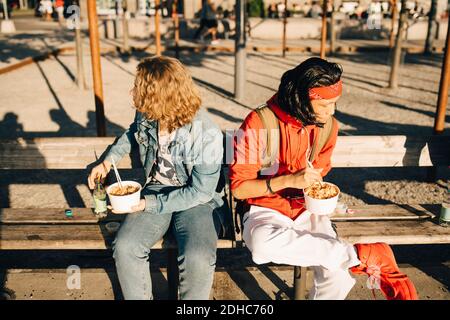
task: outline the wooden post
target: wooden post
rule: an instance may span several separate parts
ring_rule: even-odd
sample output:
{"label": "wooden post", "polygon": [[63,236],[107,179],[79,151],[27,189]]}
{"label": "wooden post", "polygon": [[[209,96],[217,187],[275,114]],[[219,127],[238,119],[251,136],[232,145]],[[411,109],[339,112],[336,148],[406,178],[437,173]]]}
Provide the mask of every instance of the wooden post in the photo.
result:
{"label": "wooden post", "polygon": [[398,71],[400,63],[402,50],[402,41],[404,32],[406,28],[407,16],[406,4],[406,0],[401,0],[402,5],[401,8],[399,25],[394,49],[392,53],[391,65],[391,69],[389,83],[389,88],[395,89],[398,85]]}
{"label": "wooden post", "polygon": [[436,21],[437,11],[437,0],[432,0],[431,3],[431,7],[428,16],[428,27],[424,53],[430,55],[428,54],[432,54],[434,40],[436,35],[437,25]]}
{"label": "wooden post", "polygon": [[323,4],[322,21],[321,43],[320,52],[320,58],[325,59],[326,44],[327,32],[327,8],[328,0],[323,0]]}
{"label": "wooden post", "polygon": [[178,60],[179,58],[179,26],[178,7],[178,0],[174,0],[173,2],[172,9],[172,14],[174,25],[174,30],[175,48],[175,56]]}
{"label": "wooden post", "polygon": [[442,134],[444,131],[446,110],[448,101],[448,94],[450,74],[450,54],[449,50],[450,42],[450,22],[448,25],[444,58],[440,81],[439,92],[437,107],[437,112],[435,117],[434,128],[434,134]]}
{"label": "wooden post", "polygon": [[332,55],[335,51],[336,35],[335,20],[335,0],[331,0],[332,2],[332,9],[330,21],[330,53],[332,53]]}
{"label": "wooden post", "polygon": [[287,0],[284,0],[284,7],[285,7],[283,19],[283,30],[282,47],[282,54],[283,58],[286,57],[287,46],[286,45],[286,36],[287,18]]}
{"label": "wooden post", "polygon": [[160,25],[159,9],[160,11],[160,0],[155,0],[155,35],[156,55],[159,56],[161,55],[161,44]]}
{"label": "wooden post", "polygon": [[389,43],[389,47],[392,48],[394,47],[395,39],[395,21],[396,23],[398,13],[397,8],[397,0],[391,0],[391,6],[392,4],[391,13],[391,26]]}
{"label": "wooden post", "polygon": [[90,40],[91,56],[91,60],[93,77],[94,87],[95,103],[96,115],[97,135],[100,137],[106,136],[106,130],[104,110],[104,104],[102,82],[101,68],[100,57],[100,48],[98,30],[98,22],[96,8],[96,0],[87,0],[87,5],[89,29]]}

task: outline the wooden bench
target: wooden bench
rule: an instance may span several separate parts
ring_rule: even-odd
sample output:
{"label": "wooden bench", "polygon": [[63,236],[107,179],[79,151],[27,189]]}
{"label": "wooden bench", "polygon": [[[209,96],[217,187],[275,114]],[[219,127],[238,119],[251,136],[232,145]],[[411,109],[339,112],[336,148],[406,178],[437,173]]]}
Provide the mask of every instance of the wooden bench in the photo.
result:
{"label": "wooden bench", "polygon": [[[41,208],[25,209],[2,208],[0,212],[0,249],[27,250],[49,249],[53,250],[70,249],[105,249],[110,247],[112,237],[105,229],[105,223],[111,221],[120,221],[124,215],[112,215],[99,222],[90,208],[73,208],[74,216],[68,219],[64,214],[64,209],[45,209]],[[340,238],[351,243],[384,241],[390,244],[425,244],[450,243],[450,230],[439,226],[436,221],[440,205],[389,205],[369,205],[350,207],[356,211],[351,215],[334,215],[332,219]],[[340,136],[332,159],[334,168],[361,167],[395,167],[414,166],[435,167],[448,166],[450,162],[450,139],[444,136],[422,137],[388,136]],[[86,165],[94,161],[94,149],[99,155],[115,138],[84,138],[44,138],[9,140],[0,140],[0,170],[29,169],[85,169]],[[227,235],[218,241],[218,248],[232,248],[244,246],[240,232],[241,226],[235,210],[235,205],[225,181],[223,191],[224,198],[232,209],[227,216]],[[172,241],[165,239],[153,247],[167,249],[169,256],[168,271],[169,299],[177,299],[178,273],[176,258],[176,247]],[[300,299],[305,297],[306,268],[295,267],[294,284],[295,298]],[[132,159],[127,157],[119,164],[119,168],[130,168]],[[227,178],[225,170],[222,178]]]}

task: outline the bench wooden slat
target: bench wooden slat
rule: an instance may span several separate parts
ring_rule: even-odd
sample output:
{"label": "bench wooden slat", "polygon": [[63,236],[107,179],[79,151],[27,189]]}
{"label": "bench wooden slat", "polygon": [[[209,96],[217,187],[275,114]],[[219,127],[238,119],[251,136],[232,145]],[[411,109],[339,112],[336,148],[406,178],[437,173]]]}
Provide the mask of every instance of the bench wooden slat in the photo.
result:
{"label": "bench wooden slat", "polygon": [[[399,136],[339,136],[332,159],[333,167],[391,167],[414,166],[448,166],[450,162],[450,136],[415,137]],[[0,169],[83,169],[89,164],[95,161],[94,150],[100,155],[115,138],[109,137],[102,138],[98,137],[69,137],[59,138],[43,138],[8,140],[0,139]],[[131,162],[129,157],[125,157],[119,164],[119,168],[130,168]]]}
{"label": "bench wooden slat", "polygon": [[417,136],[344,136],[338,138],[337,143],[332,158],[332,162],[335,167],[392,167],[415,166],[434,166],[439,165],[448,166],[450,163],[450,137],[440,136],[423,137]]}
{"label": "bench wooden slat", "polygon": [[[107,249],[112,237],[97,225],[2,225],[0,232],[0,249],[18,250],[29,249],[44,249],[48,250],[57,249]],[[340,239],[353,243],[386,242],[390,244],[425,244],[450,243],[450,229],[438,225],[431,221],[415,220],[417,221],[369,221],[335,222]],[[235,242],[228,240],[218,240],[218,248],[231,248],[235,246]],[[162,240],[152,248],[157,249],[162,248]]]}
{"label": "bench wooden slat", "polygon": [[[34,249],[45,250],[100,249],[108,249],[114,237],[107,232],[103,225],[65,225],[0,225],[0,250],[30,250]],[[235,247],[235,242],[230,240],[223,239],[219,239],[217,243],[217,248],[231,248]],[[164,244],[162,240],[156,243],[152,248],[154,249],[169,248],[173,248],[175,244],[166,242]]]}
{"label": "bench wooden slat", "polygon": [[[43,138],[8,140],[0,140],[0,168],[9,169],[40,169],[44,168],[53,169],[83,169],[89,164],[95,161],[95,157],[94,150],[100,156],[107,146],[114,142],[115,138],[111,137],[56,137],[54,138]],[[119,165],[120,168],[131,168],[131,159],[128,156],[123,159]]]}
{"label": "bench wooden slat", "polygon": [[[23,209],[15,208],[0,208],[0,223],[17,224],[64,224],[85,223],[96,224],[98,221],[91,208],[72,208],[73,216],[70,218],[66,217],[63,208],[27,208]],[[427,209],[420,205],[407,205],[401,206],[392,204],[386,205],[370,205],[350,206],[351,209],[355,210],[354,214],[335,215],[330,218],[334,221],[374,220],[406,220],[427,219],[435,216],[431,213],[439,211],[440,205],[426,205]],[[111,214],[102,221],[122,221],[126,216],[122,214]]]}
{"label": "bench wooden slat", "polygon": [[14,225],[2,225],[0,232],[0,249],[71,249],[107,249],[106,242],[111,241],[111,236],[105,231],[102,232],[100,226],[96,225],[83,225],[79,226],[75,225],[22,225],[18,226]]}
{"label": "bench wooden slat", "polygon": [[[87,223],[94,224],[98,222],[98,219],[91,208],[72,208],[73,217],[69,218],[65,216],[65,209],[61,208],[27,208],[23,209],[13,208],[0,208],[0,223],[17,224],[62,224]],[[111,221],[121,221],[125,218],[125,214],[111,214],[103,220],[104,222]]]}
{"label": "bench wooden slat", "polygon": [[395,245],[404,244],[427,244],[450,243],[450,228],[442,227],[432,221],[426,220],[419,220],[417,221],[370,221],[364,222],[360,221],[348,222],[334,222],[337,228],[337,232],[340,238],[351,243],[361,243],[384,242]]}
{"label": "bench wooden slat", "polygon": [[349,206],[349,208],[355,211],[353,214],[335,214],[331,216],[331,221],[347,221],[370,220],[406,220],[429,219],[435,217],[435,213],[440,210],[440,205],[402,205],[390,204],[384,205],[367,205]]}

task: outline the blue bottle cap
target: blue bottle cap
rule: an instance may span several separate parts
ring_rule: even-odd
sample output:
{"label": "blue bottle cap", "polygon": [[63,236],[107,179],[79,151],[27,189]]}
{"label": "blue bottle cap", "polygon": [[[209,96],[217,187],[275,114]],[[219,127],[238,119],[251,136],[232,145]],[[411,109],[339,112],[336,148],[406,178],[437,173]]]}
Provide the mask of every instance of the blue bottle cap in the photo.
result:
{"label": "blue bottle cap", "polygon": [[66,209],[65,212],[66,217],[72,217],[73,215],[73,213],[71,209]]}

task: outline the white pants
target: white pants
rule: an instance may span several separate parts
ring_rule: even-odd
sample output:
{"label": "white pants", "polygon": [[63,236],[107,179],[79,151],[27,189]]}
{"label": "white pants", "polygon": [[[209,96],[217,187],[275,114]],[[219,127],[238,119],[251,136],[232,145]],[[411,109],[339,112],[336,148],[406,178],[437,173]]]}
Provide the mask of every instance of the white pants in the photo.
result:
{"label": "white pants", "polygon": [[339,240],[328,217],[313,215],[309,211],[305,211],[294,221],[288,217],[272,209],[256,206],[251,206],[249,211],[244,216],[243,220],[244,224],[243,239],[252,254],[253,261],[258,264],[273,262],[274,263],[308,267],[312,267],[314,274],[314,287],[310,294],[310,299],[344,299],[356,282],[349,272],[350,267],[360,264],[356,250],[352,245]]}

